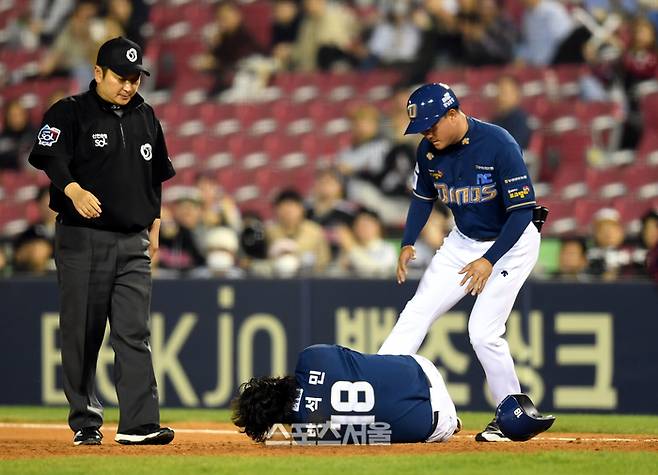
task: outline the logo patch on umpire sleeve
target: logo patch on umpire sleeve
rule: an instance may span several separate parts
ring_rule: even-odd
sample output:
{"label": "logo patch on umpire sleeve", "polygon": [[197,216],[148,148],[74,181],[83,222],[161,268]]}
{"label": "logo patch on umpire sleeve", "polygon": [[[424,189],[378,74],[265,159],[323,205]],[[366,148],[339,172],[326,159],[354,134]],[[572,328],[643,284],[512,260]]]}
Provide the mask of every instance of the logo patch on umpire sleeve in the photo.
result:
{"label": "logo patch on umpire sleeve", "polygon": [[140,152],[144,160],[149,161],[152,159],[152,149],[151,144],[147,143],[140,146]]}
{"label": "logo patch on umpire sleeve", "polygon": [[51,127],[47,124],[40,129],[38,136],[38,144],[42,146],[46,146],[50,147],[57,142],[59,137],[61,134],[61,130],[55,127]]}

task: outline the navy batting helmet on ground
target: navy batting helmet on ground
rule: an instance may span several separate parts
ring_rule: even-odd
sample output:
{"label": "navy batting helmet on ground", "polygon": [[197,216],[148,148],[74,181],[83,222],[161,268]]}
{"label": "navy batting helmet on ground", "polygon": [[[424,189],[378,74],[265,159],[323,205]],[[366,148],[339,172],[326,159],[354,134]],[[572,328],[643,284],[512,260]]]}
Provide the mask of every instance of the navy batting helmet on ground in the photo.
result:
{"label": "navy batting helmet on ground", "polygon": [[528,396],[524,394],[513,394],[506,397],[498,406],[496,412],[496,419],[500,429],[506,437],[514,441],[525,441],[549,429],[555,421],[555,417],[551,415],[545,416],[541,415]]}
{"label": "navy batting helmet on ground", "polygon": [[405,132],[405,134],[419,133],[429,129],[442,117],[451,109],[455,109],[459,108],[459,102],[456,96],[450,87],[442,83],[432,83],[421,86],[411,94],[407,104],[407,111],[410,122]]}

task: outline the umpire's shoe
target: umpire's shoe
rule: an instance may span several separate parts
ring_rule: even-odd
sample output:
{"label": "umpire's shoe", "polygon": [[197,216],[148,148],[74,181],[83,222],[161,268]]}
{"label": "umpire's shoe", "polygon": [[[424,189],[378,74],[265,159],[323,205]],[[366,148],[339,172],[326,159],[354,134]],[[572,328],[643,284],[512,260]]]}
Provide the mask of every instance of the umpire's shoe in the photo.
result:
{"label": "umpire's shoe", "polygon": [[512,441],[503,434],[494,418],[486,427],[486,428],[475,436],[475,440],[479,442],[508,442]]}
{"label": "umpire's shoe", "polygon": [[121,444],[128,445],[165,445],[171,442],[174,438],[175,432],[170,428],[166,427],[162,427],[156,424],[148,424],[126,431],[116,433],[115,441]]}
{"label": "umpire's shoe", "polygon": [[73,441],[75,446],[84,445],[101,445],[102,440],[103,436],[98,428],[83,428],[75,433]]}

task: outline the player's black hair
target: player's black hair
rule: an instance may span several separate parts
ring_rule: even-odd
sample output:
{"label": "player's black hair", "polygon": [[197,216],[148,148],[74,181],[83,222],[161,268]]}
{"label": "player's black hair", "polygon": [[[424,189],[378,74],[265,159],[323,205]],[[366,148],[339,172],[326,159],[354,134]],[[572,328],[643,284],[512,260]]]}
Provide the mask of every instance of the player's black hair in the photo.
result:
{"label": "player's black hair", "polygon": [[269,377],[253,378],[240,386],[240,394],[232,401],[231,406],[233,411],[232,420],[234,424],[255,441],[260,442],[264,441],[270,428],[276,423],[292,423],[292,406],[297,396],[297,385],[294,377],[289,376],[283,377]]}

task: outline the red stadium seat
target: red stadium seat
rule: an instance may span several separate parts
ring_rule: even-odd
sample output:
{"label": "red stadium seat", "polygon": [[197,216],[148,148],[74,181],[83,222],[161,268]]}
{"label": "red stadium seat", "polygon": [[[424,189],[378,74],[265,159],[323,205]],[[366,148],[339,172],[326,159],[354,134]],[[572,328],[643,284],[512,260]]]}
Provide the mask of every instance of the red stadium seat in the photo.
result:
{"label": "red stadium seat", "polygon": [[629,194],[636,195],[644,185],[654,185],[658,186],[658,166],[652,166],[640,163],[629,166],[625,169],[623,175],[623,180],[629,190]]}
{"label": "red stadium seat", "polygon": [[619,167],[604,169],[596,169],[590,168],[586,170],[586,182],[590,196],[598,195],[603,198],[612,198],[623,195],[626,191],[626,186],[624,182],[623,169]]}
{"label": "red stadium seat", "polygon": [[658,166],[658,131],[646,130],[643,134],[637,149],[637,163],[650,163]]}

